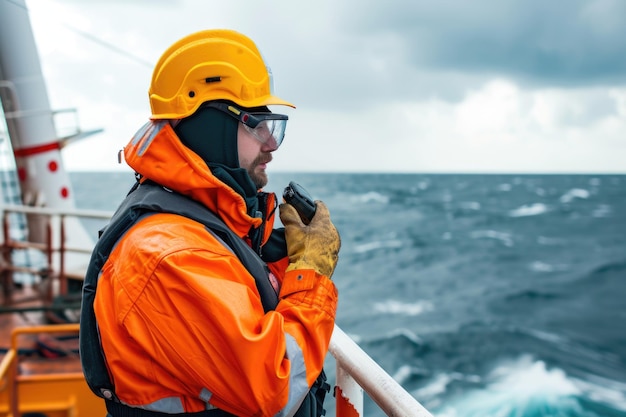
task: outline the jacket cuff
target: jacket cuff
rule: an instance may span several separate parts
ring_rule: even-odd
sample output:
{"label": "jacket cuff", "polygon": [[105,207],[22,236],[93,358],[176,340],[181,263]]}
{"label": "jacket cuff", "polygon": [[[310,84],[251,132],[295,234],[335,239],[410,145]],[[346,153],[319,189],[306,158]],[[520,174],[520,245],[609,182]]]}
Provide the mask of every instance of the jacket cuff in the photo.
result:
{"label": "jacket cuff", "polygon": [[334,319],[336,310],[338,294],[337,290],[334,284],[328,277],[318,274],[314,269],[299,269],[286,272],[285,277],[280,290],[280,299],[288,298],[291,303],[298,304],[302,304],[319,309],[326,312]]}

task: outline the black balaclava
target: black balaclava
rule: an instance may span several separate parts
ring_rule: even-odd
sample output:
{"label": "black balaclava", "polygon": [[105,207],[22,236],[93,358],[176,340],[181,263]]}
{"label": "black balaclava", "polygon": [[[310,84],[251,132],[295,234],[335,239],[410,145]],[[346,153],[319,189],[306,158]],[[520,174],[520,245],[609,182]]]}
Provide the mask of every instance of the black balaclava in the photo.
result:
{"label": "black balaclava", "polygon": [[217,109],[203,106],[199,108],[195,113],[179,122],[174,129],[183,144],[193,151],[207,163],[219,164],[232,169],[239,168],[237,140],[238,121],[232,117]]}

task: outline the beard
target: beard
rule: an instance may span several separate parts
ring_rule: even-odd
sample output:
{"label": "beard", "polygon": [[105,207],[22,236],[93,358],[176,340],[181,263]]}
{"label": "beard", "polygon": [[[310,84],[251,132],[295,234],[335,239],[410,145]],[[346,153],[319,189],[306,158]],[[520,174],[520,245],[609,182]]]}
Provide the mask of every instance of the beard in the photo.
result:
{"label": "beard", "polygon": [[267,185],[268,181],[268,176],[264,169],[257,170],[257,168],[260,164],[264,164],[270,162],[272,158],[271,154],[267,153],[262,153],[254,159],[250,165],[247,169],[248,174],[257,189],[260,189]]}

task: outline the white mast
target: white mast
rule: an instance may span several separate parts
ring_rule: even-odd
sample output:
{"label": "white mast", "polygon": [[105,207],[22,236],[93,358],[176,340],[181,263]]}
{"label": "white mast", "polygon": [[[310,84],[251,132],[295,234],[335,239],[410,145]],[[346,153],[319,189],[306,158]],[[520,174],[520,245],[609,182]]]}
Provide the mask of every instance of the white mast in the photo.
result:
{"label": "white mast", "polygon": [[[27,8],[24,0],[0,0],[0,95],[15,160],[23,204],[35,207],[44,207],[61,210],[75,210],[73,190],[62,160],[61,149],[68,140],[98,132],[80,133],[69,138],[58,138],[54,122],[54,113],[51,108]],[[66,244],[75,247],[93,247],[93,241],[78,220],[70,219]],[[29,241],[45,243],[45,229],[33,221],[37,218],[29,214]],[[73,263],[69,258],[66,262],[70,269]],[[87,260],[81,259],[76,261],[82,265]]]}
{"label": "white mast", "polygon": [[27,9],[24,0],[3,1],[0,4],[0,76],[2,81],[0,92],[9,134],[14,152],[18,176],[21,186],[23,203],[32,206],[44,206],[62,209],[75,209],[70,179],[64,169],[60,151],[61,144],[57,136],[51,109]]}

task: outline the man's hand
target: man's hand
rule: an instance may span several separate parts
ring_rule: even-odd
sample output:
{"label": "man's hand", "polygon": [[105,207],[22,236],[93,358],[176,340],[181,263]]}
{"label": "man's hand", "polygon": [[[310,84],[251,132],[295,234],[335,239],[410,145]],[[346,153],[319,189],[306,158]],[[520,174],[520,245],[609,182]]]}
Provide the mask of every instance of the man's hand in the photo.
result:
{"label": "man's hand", "polygon": [[317,272],[330,278],[336,266],[341,243],[339,234],[331,221],[328,209],[322,201],[316,201],[317,209],[314,217],[308,225],[304,224],[294,207],[289,204],[281,204],[279,208],[281,221],[285,227],[285,233],[289,259],[289,265],[286,271],[302,269],[313,269]]}

